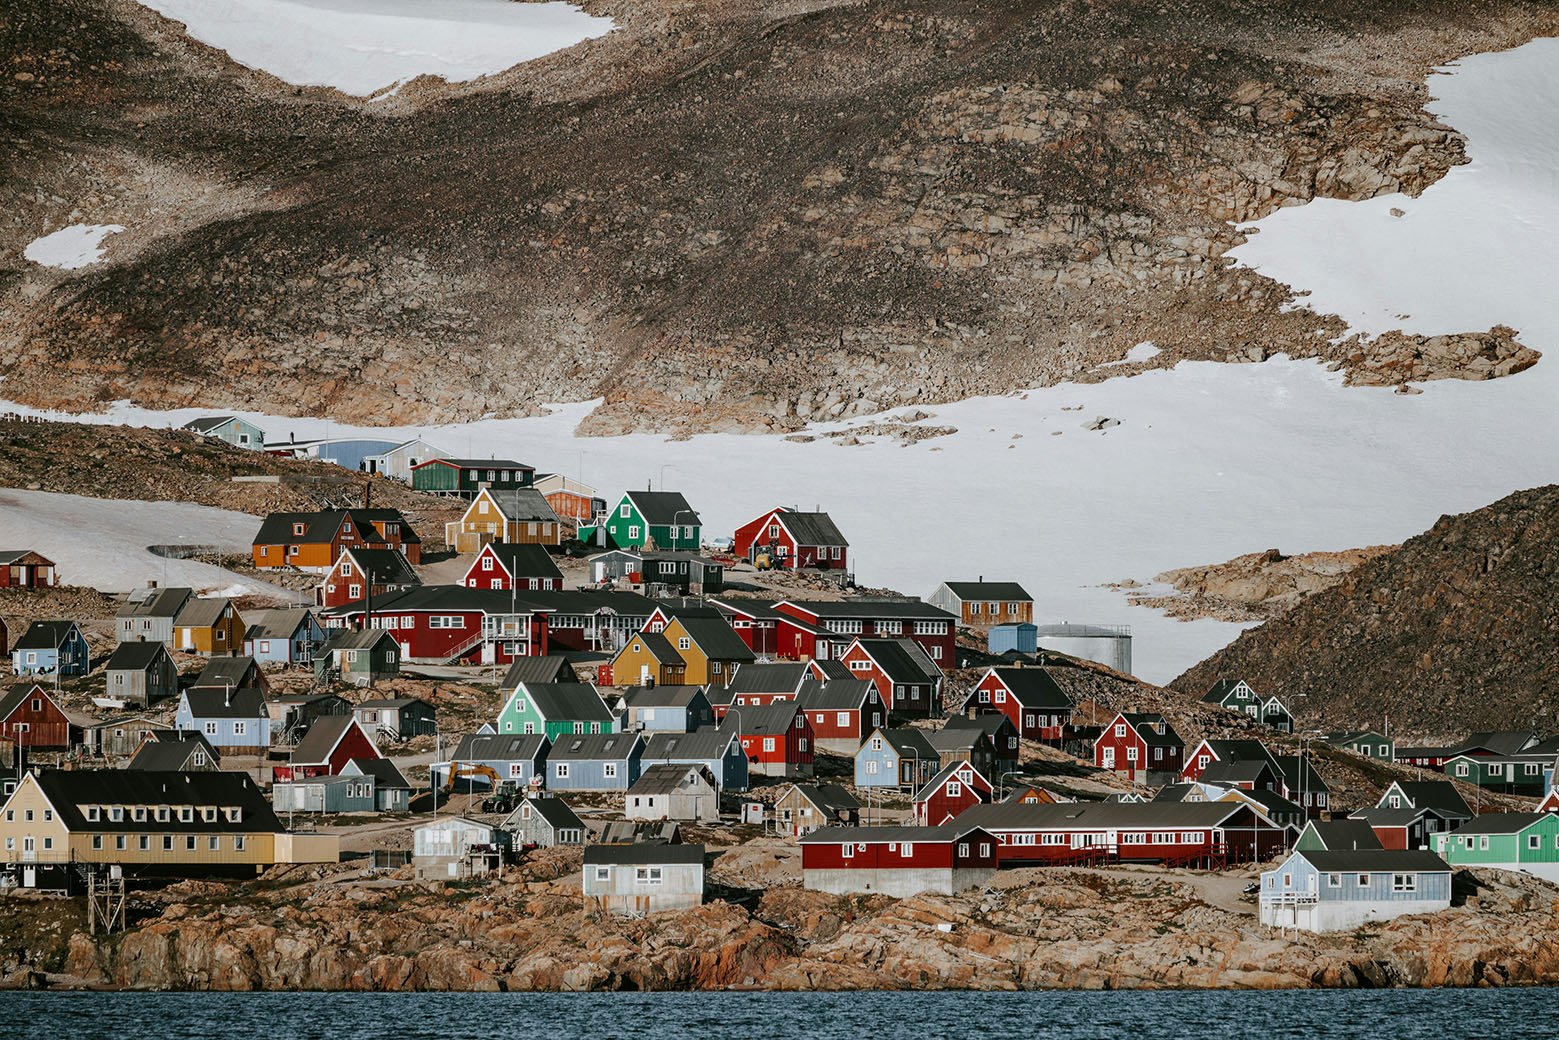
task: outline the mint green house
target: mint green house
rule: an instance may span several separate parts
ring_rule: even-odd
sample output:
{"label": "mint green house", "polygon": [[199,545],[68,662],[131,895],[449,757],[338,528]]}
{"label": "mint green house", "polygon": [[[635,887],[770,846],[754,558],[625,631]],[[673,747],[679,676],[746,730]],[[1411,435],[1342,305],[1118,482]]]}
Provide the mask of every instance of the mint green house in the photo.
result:
{"label": "mint green house", "polygon": [[521,683],[508,694],[496,720],[496,731],[500,734],[543,734],[555,742],[565,735],[615,733],[620,731],[620,722],[610,711],[594,685],[589,683]]}
{"label": "mint green house", "polygon": [[1524,872],[1551,881],[1559,881],[1559,813],[1492,813],[1476,817],[1453,832],[1433,835],[1434,850],[1454,867],[1487,867]]}
{"label": "mint green house", "polygon": [[639,549],[647,547],[665,551],[698,551],[701,547],[701,519],[681,493],[660,491],[627,492],[616,507],[594,527],[580,528],[580,541],[591,541],[610,549]]}

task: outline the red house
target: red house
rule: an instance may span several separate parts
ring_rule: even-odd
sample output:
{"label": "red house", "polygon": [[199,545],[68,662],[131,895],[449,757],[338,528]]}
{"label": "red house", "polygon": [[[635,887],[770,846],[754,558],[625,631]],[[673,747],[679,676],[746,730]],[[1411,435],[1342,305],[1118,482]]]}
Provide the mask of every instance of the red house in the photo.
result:
{"label": "red house", "polygon": [[1009,866],[1128,862],[1155,862],[1167,865],[1206,866],[1261,860],[1293,844],[1295,828],[1280,826],[1247,803],[1150,801],[1047,804],[1004,803],[969,807],[959,818],[959,825],[981,827],[997,837],[999,864]]}
{"label": "red house", "polygon": [[1184,742],[1162,716],[1156,713],[1126,713],[1122,712],[1106,725],[1095,742],[1094,755],[1096,767],[1121,773],[1134,781],[1146,781],[1150,773],[1168,772],[1178,776],[1183,768]]}
{"label": "red house", "polygon": [[905,639],[855,639],[839,658],[852,676],[872,682],[889,710],[902,714],[930,717],[939,705],[940,676],[933,677],[928,672],[936,667],[913,641]]}
{"label": "red house", "polygon": [[951,894],[985,883],[998,868],[996,842],[991,834],[977,827],[956,823],[938,827],[825,827],[800,838],[804,887],[837,894],[865,892],[904,898],[927,892]]}
{"label": "red house", "polygon": [[[837,658],[843,655],[855,637],[890,639],[909,638],[918,644],[940,669],[956,667],[956,616],[918,600],[880,600],[850,599],[834,602],[784,600],[775,605],[775,610],[803,622],[812,630],[820,630],[827,635],[816,638],[813,656],[820,658]],[[787,657],[786,633],[781,630],[778,653]]]}
{"label": "red house", "polygon": [[864,680],[837,679],[824,682],[807,681],[797,699],[799,710],[809,718],[815,747],[843,755],[854,755],[859,749],[863,740],[887,721],[887,711],[875,687]]}
{"label": "red house", "polygon": [[1070,724],[1074,708],[1073,700],[1056,682],[1044,667],[993,667],[979,680],[963,707],[964,712],[972,714],[994,712],[1005,715],[1014,725],[1022,738],[1040,741],[1061,741],[1065,727]]}
{"label": "red house", "polygon": [[783,702],[761,707],[735,707],[727,709],[726,724],[734,728],[749,762],[749,773],[790,778],[813,775],[815,759],[814,738],[809,719],[795,702]]}
{"label": "red house", "polygon": [[274,781],[281,782],[338,775],[352,759],[376,760],[383,757],[372,740],[359,724],[354,715],[329,715],[316,718],[292,753],[288,765],[276,765],[273,770]]}
{"label": "red house", "polygon": [[315,590],[316,605],[323,607],[339,607],[365,599],[370,590],[373,598],[377,599],[392,593],[419,586],[422,582],[405,557],[397,550],[385,548],[367,548],[359,546],[343,548],[335,562]]}
{"label": "red house", "polygon": [[[1281,786],[1281,774],[1273,757],[1264,744],[1257,740],[1204,740],[1186,756],[1180,778],[1182,782],[1201,782],[1210,768],[1215,771],[1206,781],[1254,790],[1263,784],[1232,775],[1227,768],[1241,762],[1252,764],[1251,773],[1261,772],[1263,776],[1270,773],[1271,790]],[[1268,766],[1270,770],[1260,770],[1259,766]],[[1215,769],[1219,765],[1225,769]]]}
{"label": "red house", "polygon": [[15,686],[0,699],[0,738],[20,747],[35,750],[67,750],[72,746],[73,726],[64,711],[42,687]]}
{"label": "red house", "polygon": [[39,588],[52,587],[57,584],[57,575],[54,562],[31,550],[0,551],[0,588]]}
{"label": "red house", "polygon": [[766,555],[772,566],[792,570],[811,567],[848,570],[848,543],[826,512],[802,512],[786,507],[778,507],[736,529],[733,548],[734,554],[751,562]]}
{"label": "red house", "polygon": [[787,656],[794,660],[804,659],[800,654],[781,654],[779,650],[778,629],[780,621],[789,618],[774,609],[772,604],[755,600],[735,600],[713,599],[712,604],[726,616],[733,629],[748,647],[760,656]]}
{"label": "red house", "polygon": [[476,589],[561,591],[563,587],[563,574],[545,548],[540,544],[499,542],[487,544],[476,554],[461,581],[465,587]]}
{"label": "red house", "polygon": [[993,801],[993,786],[977,768],[965,761],[956,761],[948,764],[915,795],[913,805],[915,822],[921,826],[938,826],[948,823],[973,806]]}
{"label": "red house", "polygon": [[[398,641],[404,661],[446,663],[461,661],[480,663],[508,663],[519,657],[546,656],[549,647],[551,610],[525,597],[502,591],[469,589],[462,586],[420,586],[373,600],[371,626],[386,630]],[[366,607],[362,600],[323,612],[322,617],[327,627],[364,628]]]}

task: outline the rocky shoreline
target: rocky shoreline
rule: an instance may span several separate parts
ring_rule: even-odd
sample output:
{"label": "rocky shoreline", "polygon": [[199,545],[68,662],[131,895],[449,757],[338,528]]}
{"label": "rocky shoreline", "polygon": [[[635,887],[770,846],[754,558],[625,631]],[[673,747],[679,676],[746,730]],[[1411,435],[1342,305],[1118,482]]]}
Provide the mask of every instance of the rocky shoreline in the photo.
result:
{"label": "rocky shoreline", "polygon": [[[955,990],[1506,986],[1559,983],[1559,941],[1553,939],[1559,890],[1526,877],[1490,871],[1459,879],[1464,904],[1434,916],[1402,918],[1345,935],[1281,934],[1255,925],[1253,905],[1240,894],[1253,872],[1218,874],[1148,869],[1003,871],[983,888],[956,896],[842,897],[801,889],[794,879],[752,889],[754,872],[786,873],[794,869],[794,845],[769,840],[723,851],[710,872],[720,894],[697,909],[630,920],[581,910],[577,850],[543,850],[502,880],[453,884],[361,879],[349,868],[317,877],[282,871],[249,885],[183,882],[132,908],[133,929],[100,944],[70,922],[16,930],[30,945],[21,959],[13,941],[0,965],[0,985],[129,990],[559,991],[928,989]],[[11,898],[4,916],[59,914],[59,900]]]}

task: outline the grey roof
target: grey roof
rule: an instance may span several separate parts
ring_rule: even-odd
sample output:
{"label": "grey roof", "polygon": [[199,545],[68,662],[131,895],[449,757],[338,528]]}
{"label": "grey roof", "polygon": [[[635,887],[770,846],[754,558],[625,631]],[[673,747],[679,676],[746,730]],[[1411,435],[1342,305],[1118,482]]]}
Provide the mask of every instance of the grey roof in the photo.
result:
{"label": "grey roof", "polygon": [[823,673],[826,679],[848,679],[853,677],[853,673],[844,662],[834,659],[815,660],[811,662]]}
{"label": "grey roof", "polygon": [[134,641],[119,643],[105,665],[108,671],[145,671],[162,658],[169,657],[166,647],[161,641]]}
{"label": "grey roof", "polygon": [[1355,818],[1327,821],[1310,821],[1305,830],[1313,832],[1328,850],[1380,849],[1384,847],[1367,820]]}
{"label": "grey roof", "polygon": [[1281,754],[1274,757],[1285,784],[1291,792],[1329,792],[1329,787],[1308,757],[1297,754]]}
{"label": "grey roof", "polygon": [[31,623],[24,634],[12,645],[11,650],[54,650],[59,648],[67,639],[71,631],[77,628],[75,622],[67,620],[38,620]]}
{"label": "grey roof", "polygon": [[1348,817],[1371,826],[1396,827],[1406,827],[1421,819],[1427,814],[1439,812],[1431,807],[1394,809],[1378,808],[1355,809]]}
{"label": "grey roof", "polygon": [[991,829],[1080,829],[1134,827],[1152,828],[1209,827],[1222,825],[1231,815],[1250,809],[1239,802],[1196,802],[1152,801],[1139,803],[1080,802],[1057,804],[996,803],[972,806],[959,816],[959,823]]}
{"label": "grey roof", "polygon": [[744,735],[781,734],[792,726],[800,707],[794,701],[782,701],[766,705],[747,705],[731,709],[725,721],[731,723]]}
{"label": "grey roof", "polygon": [[260,690],[253,688],[238,688],[231,691],[221,688],[204,687],[187,689],[183,694],[194,719],[251,719],[268,717],[265,694]]}
{"label": "grey roof", "polygon": [[354,727],[362,731],[353,714],[320,716],[310,724],[307,732],[294,749],[290,761],[298,765],[316,765],[326,763],[330,755],[347,732]]}
{"label": "grey roof", "polygon": [[851,711],[861,709],[869,693],[875,692],[875,686],[870,681],[857,679],[835,679],[825,682],[809,680],[803,685],[796,703],[804,710],[820,710]]}
{"label": "grey roof", "polygon": [[624,704],[631,709],[670,707],[687,707],[703,694],[703,687],[695,685],[658,685],[631,687],[624,691],[623,698]]}
{"label": "grey roof", "polygon": [[804,512],[781,508],[778,512],[779,521],[791,535],[799,546],[845,546],[849,544],[829,514],[825,512]]}
{"label": "grey roof", "polygon": [[572,682],[578,681],[572,662],[562,656],[547,655],[534,657],[518,657],[511,663],[501,685],[500,689],[511,690],[522,684]]}
{"label": "grey roof", "polygon": [[681,493],[662,491],[630,491],[625,494],[647,525],[662,526],[701,526],[701,520]]}
{"label": "grey roof", "polygon": [[184,425],[183,429],[199,433],[209,433],[229,423],[238,420],[235,416],[228,415],[224,416],[209,416],[196,418]]}
{"label": "grey roof", "polygon": [[583,832],[585,824],[569,805],[561,798],[553,796],[531,796],[524,800],[538,815],[555,829],[576,828]]}
{"label": "grey roof", "polygon": [[1224,762],[1257,760],[1267,762],[1276,768],[1277,764],[1271,753],[1261,741],[1253,739],[1218,739],[1203,741],[1216,761]]}
{"label": "grey roof", "polygon": [[985,730],[965,727],[944,728],[939,730],[927,731],[925,735],[928,743],[938,751],[956,751],[970,749],[978,745],[982,739],[989,743],[990,739]]}
{"label": "grey roof", "polygon": [[1176,747],[1184,747],[1184,742],[1161,713],[1120,713],[1126,722],[1130,724],[1147,746]]}
{"label": "grey roof", "polygon": [[646,761],[709,761],[721,758],[737,737],[731,729],[723,729],[712,726],[704,726],[692,733],[654,733],[650,735],[642,758]]}
{"label": "grey roof", "polygon": [[451,761],[481,762],[486,761],[534,761],[539,757],[544,757],[548,747],[548,738],[542,734],[494,734],[474,733],[462,738]]}
{"label": "grey roof", "polygon": [[149,740],[142,743],[126,767],[133,770],[164,772],[183,770],[196,752],[205,752],[214,764],[220,762],[217,753],[204,739],[197,739],[193,736],[177,740]]}
{"label": "grey roof", "polygon": [[803,663],[749,663],[740,664],[727,687],[732,693],[761,694],[795,693],[809,673],[808,665]]}
{"label": "grey roof", "polygon": [[158,587],[131,592],[129,599],[116,611],[116,619],[151,618],[173,618],[194,594],[194,589],[186,587]]}
{"label": "grey roof", "polygon": [[547,549],[540,544],[493,542],[485,546],[511,576],[522,579],[534,578],[559,580],[564,576]]}
{"label": "grey roof", "polygon": [[834,826],[821,828],[799,839],[801,844],[833,844],[856,843],[880,844],[888,842],[933,843],[951,842],[978,828],[977,824],[963,822],[971,809],[960,815],[956,823],[932,827],[905,826],[897,827],[848,827]]}
{"label": "grey roof", "polygon": [[305,623],[312,613],[310,608],[290,608],[251,612],[246,619],[248,627],[245,639],[290,639]]}
{"label": "grey roof", "polygon": [[1511,813],[1488,813],[1475,817],[1457,827],[1453,833],[1457,835],[1472,834],[1509,834],[1516,833],[1532,825],[1553,815],[1549,813],[1521,812]]}
{"label": "grey roof", "polygon": [[412,789],[412,785],[400,770],[390,759],[381,757],[376,759],[364,758],[353,758],[350,763],[366,776],[373,776],[377,789]]}
{"label": "grey roof", "polygon": [[372,649],[385,640],[389,640],[392,649],[398,649],[395,639],[387,630],[380,628],[366,628],[362,629],[340,629],[330,636],[322,646],[320,652],[324,654],[340,650],[353,650]]}
{"label": "grey roof", "polygon": [[1485,749],[1496,755],[1517,755],[1539,741],[1537,734],[1530,731],[1488,731],[1470,734],[1466,740],[1456,746],[1453,754],[1478,749]]}
{"label": "grey roof", "polygon": [[584,865],[653,865],[676,864],[702,864],[705,856],[704,845],[676,844],[657,842],[636,842],[631,844],[587,845],[584,851]]}
{"label": "grey roof", "polygon": [[683,788],[685,780],[691,772],[699,775],[709,787],[718,787],[706,766],[685,763],[679,764],[664,763],[651,765],[643,771],[637,781],[629,788],[628,793],[643,795],[670,794]]}
{"label": "grey roof", "polygon": [[613,717],[593,683],[525,683],[523,689],[546,721],[610,721]]}
{"label": "grey roof", "polygon": [[625,761],[633,757],[636,750],[642,754],[644,744],[641,736],[636,733],[569,734],[560,735],[553,744],[548,756],[549,762],[561,760],[586,761]]}
{"label": "grey roof", "polygon": [[[1475,814],[1453,782],[1446,780],[1435,781],[1397,781],[1392,785],[1416,808],[1434,808],[1455,818],[1470,819]],[[1388,787],[1379,804],[1383,806],[1391,788]]]}
{"label": "grey roof", "polygon": [[225,611],[231,604],[231,600],[226,598],[194,598],[187,601],[174,620],[175,627],[187,627],[202,628],[214,626],[221,620]]}
{"label": "grey roof", "polygon": [[684,663],[680,655],[663,633],[650,631],[642,631],[634,635],[632,641],[636,641],[643,646],[645,650],[661,664],[680,664]]}
{"label": "grey roof", "polygon": [[1199,778],[1203,783],[1233,785],[1246,782],[1253,783],[1260,780],[1264,773],[1270,773],[1274,780],[1280,780],[1282,775],[1271,763],[1259,760],[1214,761],[1204,768]]}
{"label": "grey roof", "polygon": [[1046,667],[997,667],[992,669],[998,679],[1024,708],[1047,709],[1071,709],[1074,705],[1073,699],[1056,681]]}
{"label": "grey roof", "polygon": [[848,789],[838,784],[793,784],[794,788],[800,796],[827,815],[834,816],[842,812],[861,809],[861,803]]}
{"label": "grey roof", "polygon": [[985,782],[987,786],[991,786],[982,772],[967,761],[955,760],[947,763],[914,794],[915,801],[923,800],[961,769],[968,769]]}
{"label": "grey roof", "polygon": [[1423,850],[1327,850],[1301,851],[1294,853],[1324,872],[1449,872],[1451,868],[1439,855]]}
{"label": "grey roof", "polygon": [[1015,582],[978,582],[945,582],[946,587],[961,601],[1029,601],[1033,599],[1022,586]]}
{"label": "grey roof", "polygon": [[675,617],[676,622],[687,632],[692,641],[710,660],[750,662],[755,659],[754,653],[722,616],[694,616],[678,613]]}
{"label": "grey roof", "polygon": [[[368,544],[389,544],[374,523],[394,523],[399,525],[399,540],[409,544],[420,544],[420,538],[398,509],[369,509],[327,510],[308,512],[279,512],[268,514],[252,543],[258,545],[331,542],[344,523],[350,521],[358,535]],[[304,524],[304,535],[293,535],[295,524]]]}
{"label": "grey roof", "polygon": [[911,639],[857,639],[858,644],[884,672],[891,683],[914,685],[924,684],[932,680],[910,648],[918,646]]}
{"label": "grey roof", "polygon": [[420,585],[421,581],[404,554],[397,549],[389,547],[377,548],[362,546],[343,547],[342,553],[350,557],[364,574],[371,578],[371,583],[385,585]]}
{"label": "grey roof", "polygon": [[198,675],[193,685],[197,688],[212,688],[239,687],[252,670],[258,672],[258,666],[252,657],[247,656],[216,656],[209,659]]}
{"label": "grey roof", "polygon": [[509,488],[501,489],[487,488],[487,493],[500,510],[505,518],[510,521],[545,522],[558,522],[559,518],[542,493],[534,488]]}
{"label": "grey roof", "polygon": [[[921,757],[934,761],[940,760],[938,751],[927,738],[928,731],[916,728],[878,730],[873,735],[881,735],[888,744],[902,757]],[[867,742],[863,742],[863,747],[869,746],[870,736]]]}

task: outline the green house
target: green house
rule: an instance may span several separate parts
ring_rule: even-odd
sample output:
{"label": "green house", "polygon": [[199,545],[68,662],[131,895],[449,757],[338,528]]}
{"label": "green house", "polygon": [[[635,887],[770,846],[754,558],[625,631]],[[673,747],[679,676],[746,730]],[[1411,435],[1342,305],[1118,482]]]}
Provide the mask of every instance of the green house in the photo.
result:
{"label": "green house", "polygon": [[1476,817],[1452,833],[1433,835],[1434,850],[1454,867],[1488,867],[1522,871],[1553,881],[1559,881],[1559,813],[1492,813]]}
{"label": "green house", "polygon": [[554,742],[564,735],[612,733],[620,732],[620,722],[610,711],[594,685],[589,683],[521,683],[508,694],[495,722],[498,734],[543,734]]}
{"label": "green house", "polygon": [[1547,787],[1545,772],[1553,760],[1547,756],[1495,756],[1457,755],[1444,762],[1444,772],[1447,776],[1499,793],[1539,797],[1546,793]]}
{"label": "green house", "polygon": [[1395,757],[1395,745],[1393,739],[1376,731],[1367,730],[1334,733],[1326,735],[1325,739],[1328,744],[1378,761],[1393,762]]}
{"label": "green house", "polygon": [[[642,549],[647,547],[665,551],[697,551],[701,546],[701,520],[680,492],[627,492],[599,526],[605,528],[605,547],[619,549]],[[580,535],[582,541],[591,536],[583,528]]]}
{"label": "green house", "polygon": [[419,463],[411,468],[412,486],[415,490],[471,499],[483,488],[506,489],[530,487],[534,480],[534,468],[512,460],[435,458]]}

